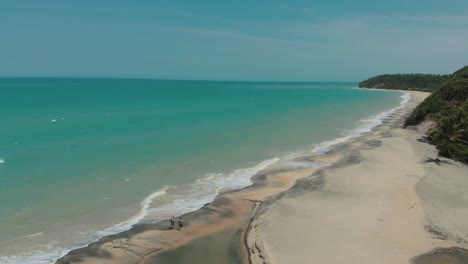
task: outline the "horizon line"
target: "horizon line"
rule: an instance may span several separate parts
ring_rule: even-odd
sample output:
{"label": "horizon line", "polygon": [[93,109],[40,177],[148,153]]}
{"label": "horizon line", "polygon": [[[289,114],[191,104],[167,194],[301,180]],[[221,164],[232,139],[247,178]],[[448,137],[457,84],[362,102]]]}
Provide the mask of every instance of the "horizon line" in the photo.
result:
{"label": "horizon line", "polygon": [[125,77],[95,76],[1,76],[0,74],[0,79],[79,79],[102,80],[116,79],[125,80],[135,80],[172,81],[195,81],[218,82],[259,82],[297,83],[325,83],[329,82],[342,83],[358,83],[361,81],[347,81],[329,80],[325,81],[309,80],[305,81],[283,80],[234,80],[212,79],[186,79],[164,78],[142,77]]}

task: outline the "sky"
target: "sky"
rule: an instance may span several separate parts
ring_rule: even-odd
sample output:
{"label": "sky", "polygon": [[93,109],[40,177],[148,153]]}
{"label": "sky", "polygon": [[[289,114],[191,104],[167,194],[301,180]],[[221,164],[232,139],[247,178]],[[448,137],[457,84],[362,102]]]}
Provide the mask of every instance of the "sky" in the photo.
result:
{"label": "sky", "polygon": [[468,0],[394,0],[390,1],[370,0],[287,1],[275,0],[238,0],[234,1],[204,0],[181,1],[174,0],[0,0],[0,76],[61,77],[99,77],[268,81],[358,81],[377,74],[414,72],[431,73],[450,73],[468,64]]}

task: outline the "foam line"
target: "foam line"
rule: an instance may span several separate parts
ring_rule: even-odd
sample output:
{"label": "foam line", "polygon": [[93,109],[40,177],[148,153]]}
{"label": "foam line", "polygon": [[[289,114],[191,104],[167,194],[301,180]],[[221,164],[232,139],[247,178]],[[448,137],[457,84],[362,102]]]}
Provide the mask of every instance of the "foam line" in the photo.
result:
{"label": "foam line", "polygon": [[401,98],[399,106],[386,111],[380,113],[374,116],[365,119],[359,120],[363,124],[349,131],[342,136],[334,139],[317,144],[313,150],[314,153],[319,154],[323,154],[329,151],[330,147],[337,144],[342,143],[352,138],[359,137],[365,133],[369,132],[374,128],[383,124],[383,123],[391,114],[400,109],[406,106],[406,104],[410,101],[411,97],[409,93],[405,92],[402,92]]}
{"label": "foam line", "polygon": [[[56,260],[65,255],[71,250],[85,246],[105,236],[122,232],[128,230],[135,224],[153,221],[158,221],[173,215],[178,215],[199,209],[205,204],[213,201],[216,196],[220,191],[228,189],[232,190],[246,187],[252,184],[251,177],[260,171],[269,167],[281,161],[287,161],[299,156],[304,155],[304,151],[286,154],[282,159],[277,157],[263,161],[252,167],[248,168],[238,169],[226,174],[220,173],[216,173],[208,174],[197,180],[191,186],[188,191],[177,193],[178,186],[166,186],[148,195],[140,204],[140,208],[139,212],[127,220],[98,232],[86,242],[77,243],[75,246],[65,249],[61,248],[55,248],[51,244],[49,252],[31,252],[16,256],[0,257],[0,263],[11,264],[23,263],[26,264],[46,264],[54,263]],[[371,117],[361,120],[361,125],[349,131],[340,137],[317,144],[312,150],[313,153],[322,154],[328,152],[330,147],[361,135],[370,131],[374,128],[382,124],[384,120],[397,110],[402,108],[410,101],[411,97],[409,93],[403,93],[400,101],[400,105]],[[151,204],[158,199],[171,201],[157,207],[151,209]],[[0,164],[5,162],[3,158],[0,158]]]}

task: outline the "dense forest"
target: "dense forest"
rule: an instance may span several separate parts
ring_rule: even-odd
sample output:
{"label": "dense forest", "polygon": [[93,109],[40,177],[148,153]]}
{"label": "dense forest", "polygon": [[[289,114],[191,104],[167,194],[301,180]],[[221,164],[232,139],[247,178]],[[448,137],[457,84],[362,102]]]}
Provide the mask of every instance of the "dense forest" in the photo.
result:
{"label": "dense forest", "polygon": [[412,90],[433,92],[440,87],[450,79],[450,75],[422,74],[385,74],[374,77],[368,79],[359,83],[359,88],[372,88],[389,89],[408,90]]}
{"label": "dense forest", "polygon": [[445,83],[422,102],[406,120],[404,126],[410,126],[417,125],[424,121],[431,121],[436,123],[436,127],[429,134],[429,139],[433,144],[437,146],[440,155],[464,162],[468,164],[468,70],[468,66],[465,67],[455,72]]}

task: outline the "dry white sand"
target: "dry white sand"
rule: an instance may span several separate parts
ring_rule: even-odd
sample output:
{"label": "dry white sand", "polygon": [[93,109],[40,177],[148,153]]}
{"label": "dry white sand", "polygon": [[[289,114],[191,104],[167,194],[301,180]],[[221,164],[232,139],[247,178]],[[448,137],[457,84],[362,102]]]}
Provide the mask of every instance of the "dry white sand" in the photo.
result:
{"label": "dry white sand", "polygon": [[[425,158],[436,158],[436,151],[432,146],[417,140],[422,137],[414,131],[384,127],[368,136],[366,140],[381,141],[381,146],[369,148],[360,148],[356,156],[361,158],[361,162],[324,170],[325,185],[318,190],[283,197],[269,206],[252,224],[255,235],[254,247],[260,251],[262,256],[253,262],[274,263],[337,263],[382,264],[409,263],[411,258],[438,247],[459,245],[456,241],[462,242],[460,238],[468,239],[468,196],[466,192],[468,185],[468,168],[460,164],[444,164],[424,163]],[[427,95],[414,92],[412,104],[397,115],[404,115]],[[426,231],[426,225],[431,225],[433,229],[445,233],[446,241]]]}
{"label": "dry white sand", "polygon": [[[343,153],[354,149],[339,167],[325,169],[321,175],[314,167],[290,165],[262,171],[257,175],[253,186],[239,191],[221,194],[212,204],[183,216],[186,224],[181,232],[167,230],[167,221],[139,226],[117,235],[107,237],[86,247],[71,252],[56,263],[155,263],[160,255],[191,243],[197,243],[198,248],[214,246],[210,244],[199,245],[202,238],[217,235],[227,241],[235,241],[239,238],[226,235],[226,230],[240,229],[243,243],[245,226],[250,226],[246,240],[252,263],[392,263],[407,263],[410,258],[439,246],[452,246],[468,232],[468,209],[468,196],[463,192],[468,186],[467,168],[459,164],[438,166],[432,163],[421,163],[425,158],[437,156],[433,146],[416,141],[420,136],[415,132],[393,128],[396,122],[428,94],[412,92],[413,101],[409,106],[398,111],[390,122],[360,140],[350,143],[345,149],[320,157],[304,157],[303,165],[308,165],[307,159],[326,164],[335,163]],[[446,241],[432,237],[425,229],[426,224],[439,233]],[[203,256],[207,263],[213,258]],[[188,257],[194,252],[186,252]],[[184,250],[193,250],[190,246]],[[178,254],[185,254],[183,249]],[[251,219],[253,207],[255,212]]]}

